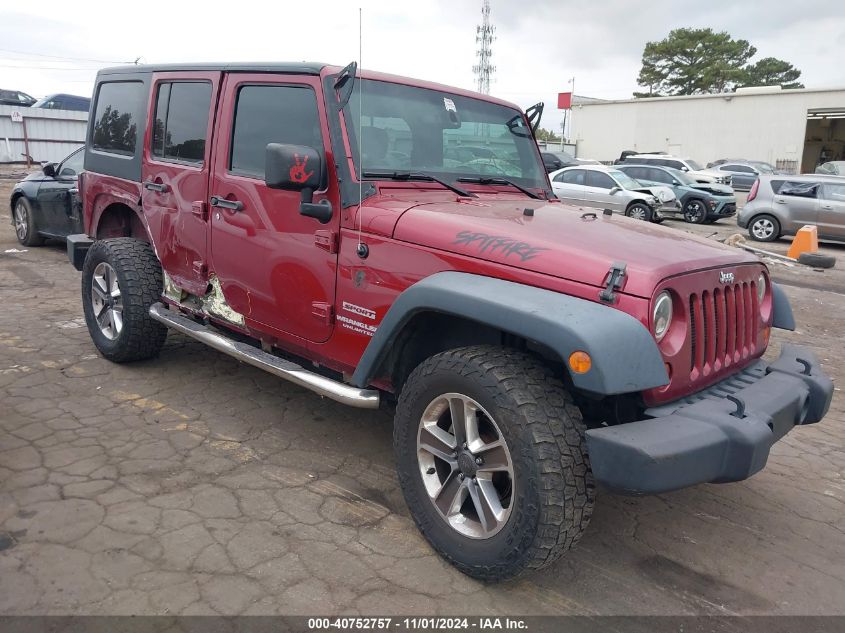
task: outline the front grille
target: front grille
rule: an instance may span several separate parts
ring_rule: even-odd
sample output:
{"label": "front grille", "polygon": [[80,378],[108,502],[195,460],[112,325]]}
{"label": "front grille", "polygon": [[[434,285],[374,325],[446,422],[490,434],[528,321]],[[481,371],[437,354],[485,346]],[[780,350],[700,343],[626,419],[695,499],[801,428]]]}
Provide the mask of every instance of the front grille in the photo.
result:
{"label": "front grille", "polygon": [[720,212],[721,215],[731,215],[735,214],[736,210],[736,203],[729,203],[724,206]]}
{"label": "front grille", "polygon": [[758,311],[755,282],[740,282],[692,294],[689,299],[690,376],[693,381],[745,360],[755,351],[757,330],[754,325]]}

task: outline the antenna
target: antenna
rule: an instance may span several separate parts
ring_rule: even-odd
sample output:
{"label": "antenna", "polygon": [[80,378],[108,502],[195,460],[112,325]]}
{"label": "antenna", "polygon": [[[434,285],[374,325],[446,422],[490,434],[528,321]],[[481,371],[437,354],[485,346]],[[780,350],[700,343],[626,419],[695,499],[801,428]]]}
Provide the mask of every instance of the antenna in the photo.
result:
{"label": "antenna", "polygon": [[357,218],[358,222],[358,236],[357,253],[361,258],[366,257],[368,250],[366,246],[362,242],[362,217],[363,195],[363,177],[364,169],[362,160],[363,132],[364,127],[363,122],[363,93],[364,83],[362,77],[362,9],[363,8],[359,7],[359,45],[358,76],[359,102],[358,106],[359,114],[358,162],[359,174],[358,173],[359,186],[359,190]]}
{"label": "antenna", "polygon": [[492,55],[492,44],[495,39],[495,26],[490,23],[490,0],[482,0],[482,23],[476,27],[476,42],[480,47],[475,51],[478,62],[472,69],[476,77],[477,91],[483,94],[489,94],[491,79],[497,68],[491,63]]}

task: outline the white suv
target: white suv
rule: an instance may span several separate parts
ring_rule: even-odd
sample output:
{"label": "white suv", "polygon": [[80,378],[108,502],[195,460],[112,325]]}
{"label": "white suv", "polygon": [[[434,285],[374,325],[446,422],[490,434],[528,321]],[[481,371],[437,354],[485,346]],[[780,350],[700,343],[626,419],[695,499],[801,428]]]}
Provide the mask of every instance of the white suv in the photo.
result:
{"label": "white suv", "polygon": [[704,168],[693,159],[676,157],[666,154],[640,154],[627,157],[622,164],[654,165],[673,168],[688,173],[699,182],[706,183],[715,183],[731,185],[732,181],[731,175],[714,169]]}

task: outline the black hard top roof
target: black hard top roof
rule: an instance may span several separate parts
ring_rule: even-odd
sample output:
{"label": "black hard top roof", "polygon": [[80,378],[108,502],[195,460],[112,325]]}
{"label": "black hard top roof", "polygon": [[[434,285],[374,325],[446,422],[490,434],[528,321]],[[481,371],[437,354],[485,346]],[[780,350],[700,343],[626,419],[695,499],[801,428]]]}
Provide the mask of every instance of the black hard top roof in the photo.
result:
{"label": "black hard top roof", "polygon": [[242,62],[208,63],[145,64],[118,66],[101,69],[98,75],[131,74],[161,72],[201,71],[210,71],[265,72],[318,75],[329,64],[312,62]]}

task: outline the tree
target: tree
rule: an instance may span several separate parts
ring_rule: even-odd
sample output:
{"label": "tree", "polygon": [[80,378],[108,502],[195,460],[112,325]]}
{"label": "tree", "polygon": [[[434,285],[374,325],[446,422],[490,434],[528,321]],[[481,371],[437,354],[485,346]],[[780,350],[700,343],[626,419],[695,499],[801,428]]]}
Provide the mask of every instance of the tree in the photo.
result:
{"label": "tree", "polygon": [[780,85],[785,89],[804,88],[803,84],[797,81],[800,77],[801,71],[795,68],[788,62],[771,57],[767,57],[747,66],[746,71],[746,77],[743,83],[744,86],[767,86]]}
{"label": "tree", "polygon": [[537,140],[545,141],[550,142],[560,142],[560,137],[556,135],[552,132],[543,128],[539,128],[536,133]]}
{"label": "tree", "polygon": [[714,32],[711,28],[699,29],[682,28],[672,30],[667,38],[658,42],[648,42],[644,49],[638,83],[648,88],[648,92],[635,92],[636,97],[672,95],[687,95],[731,91],[738,85],[742,85],[746,77],[745,65],[757,50],[747,40],[735,40],[726,32]]}

